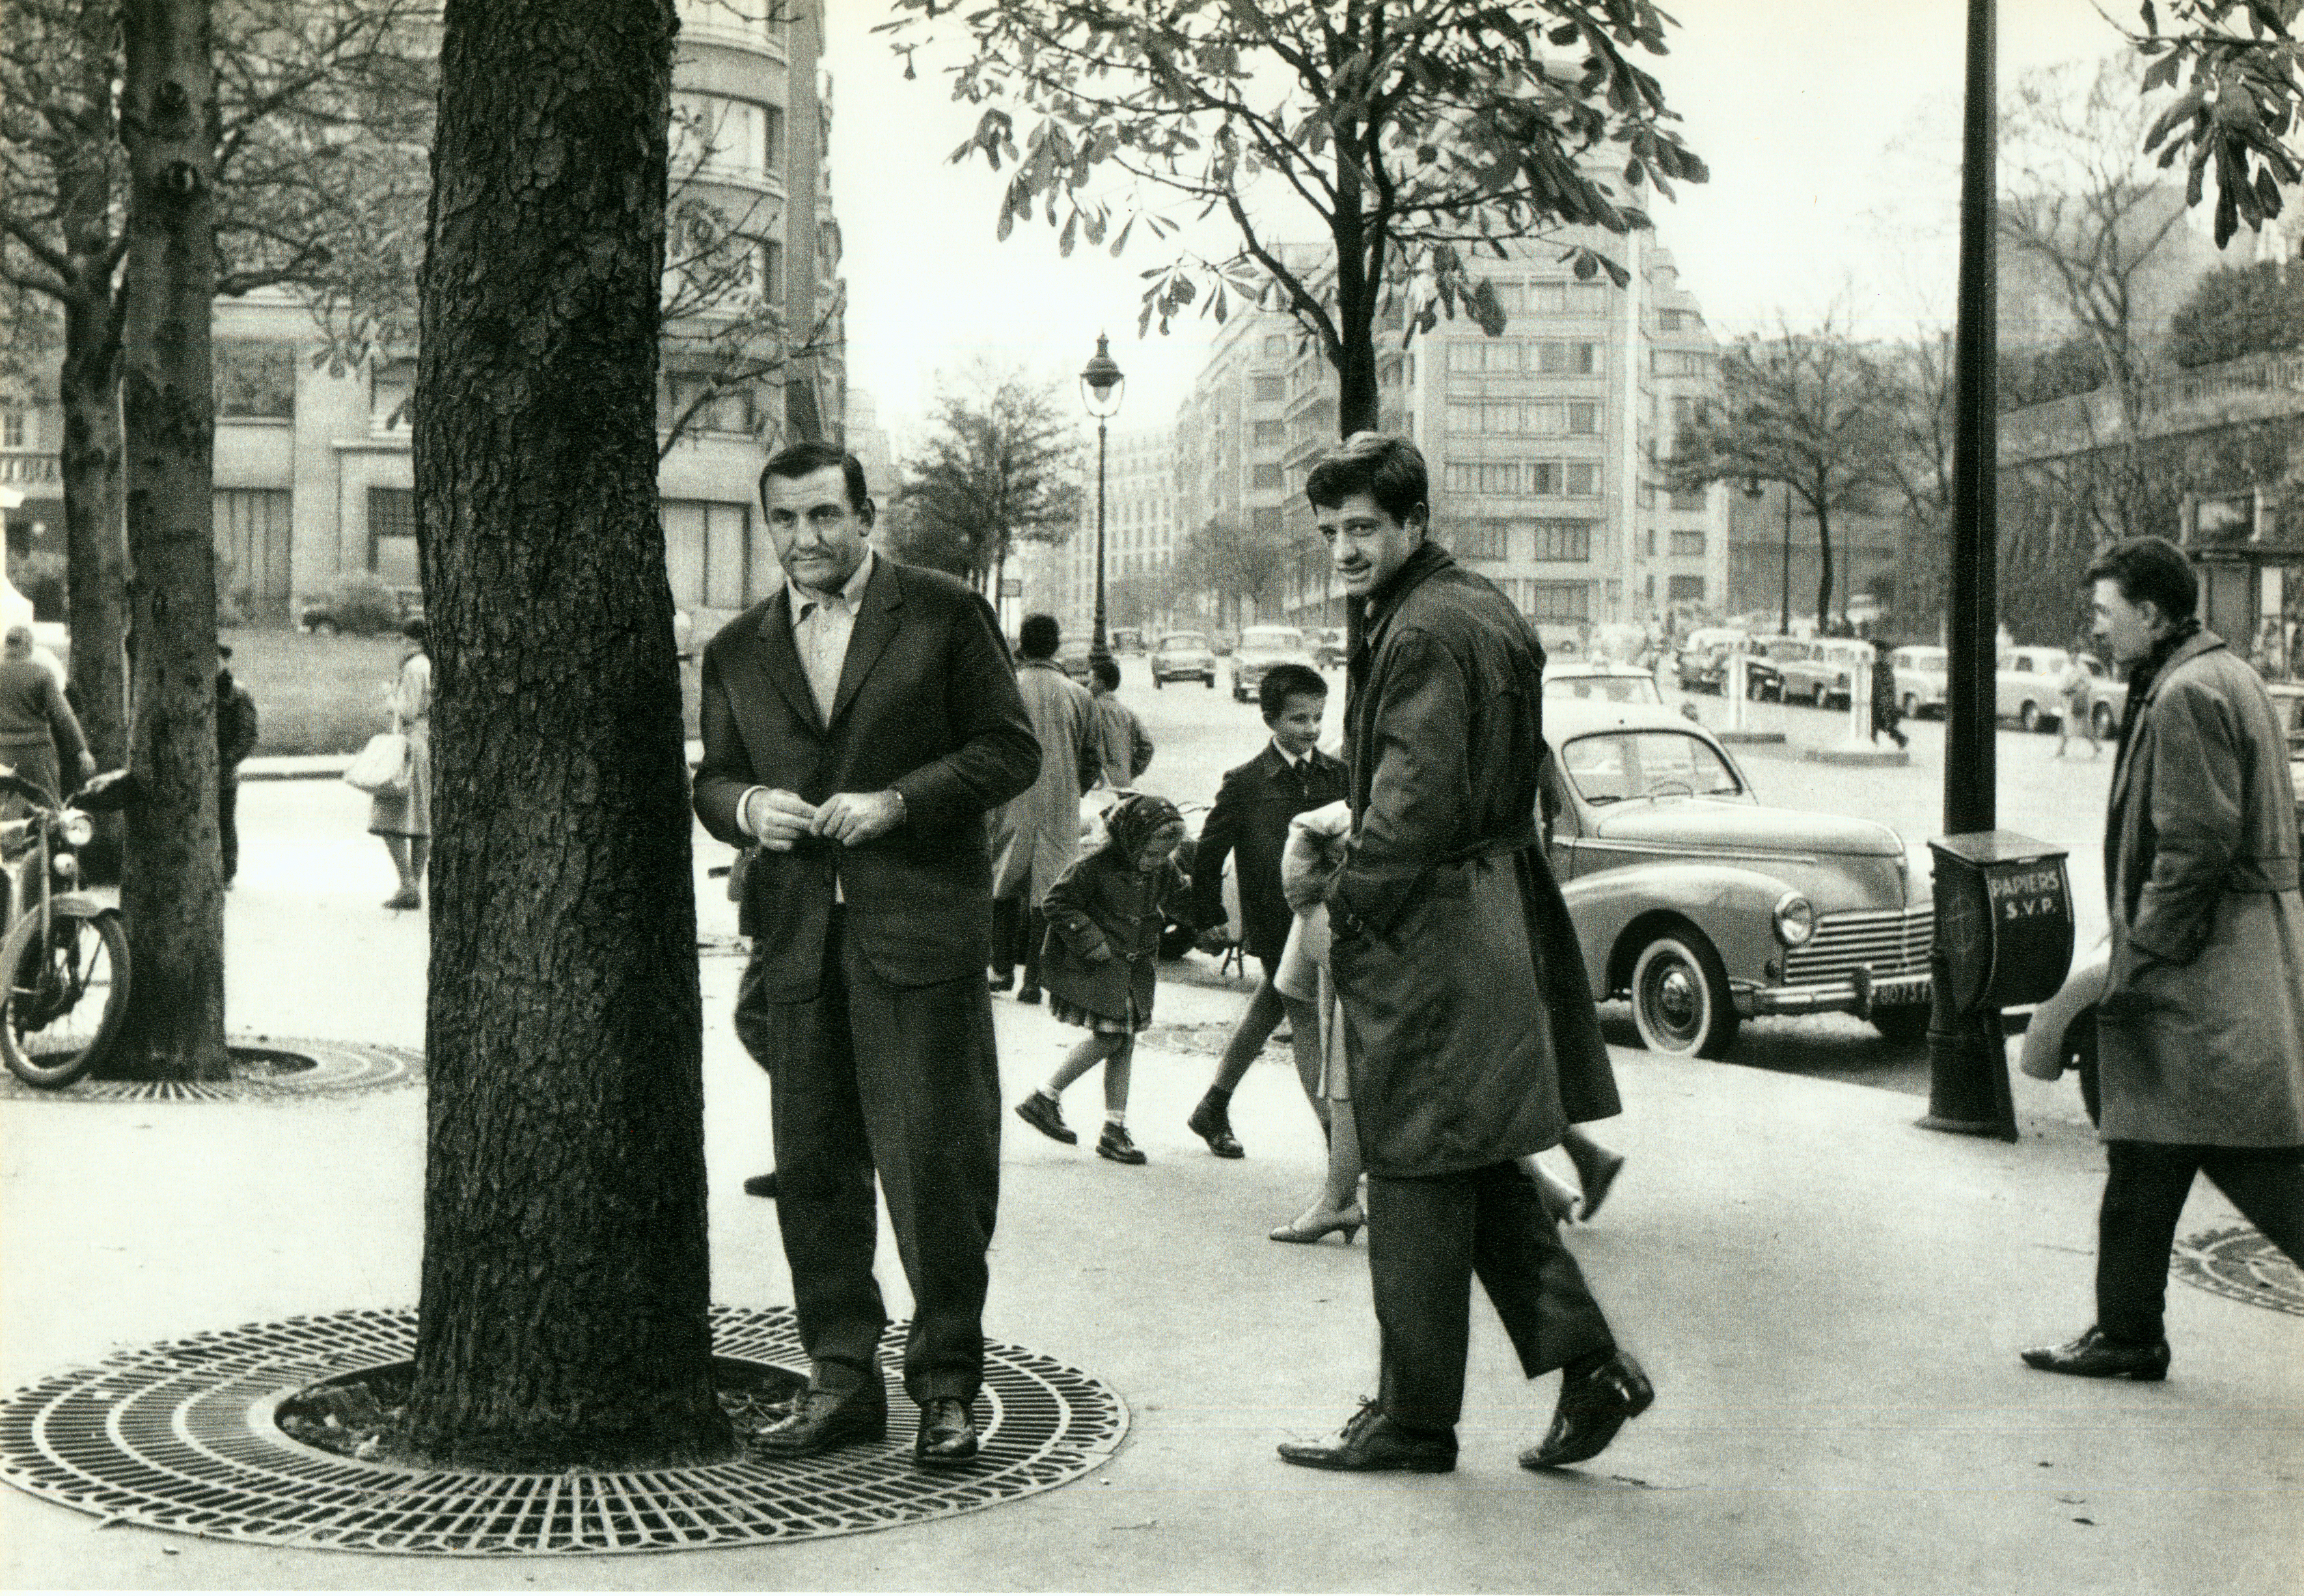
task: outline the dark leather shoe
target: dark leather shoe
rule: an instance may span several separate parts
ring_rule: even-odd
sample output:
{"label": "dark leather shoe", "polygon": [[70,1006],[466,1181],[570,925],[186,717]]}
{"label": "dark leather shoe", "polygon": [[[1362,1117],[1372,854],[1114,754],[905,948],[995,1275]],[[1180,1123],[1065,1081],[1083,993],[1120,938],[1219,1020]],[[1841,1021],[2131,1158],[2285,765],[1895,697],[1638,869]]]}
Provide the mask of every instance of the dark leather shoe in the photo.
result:
{"label": "dark leather shoe", "polygon": [[2164,1338],[2148,1345],[2118,1342],[2106,1337],[2099,1329],[2092,1326],[2078,1338],[2062,1345],[2025,1349],[2020,1354],[2027,1365],[2047,1371],[2088,1378],[2124,1378],[2142,1381],[2164,1380],[2171,1361],[2171,1349]]}
{"label": "dark leather shoe", "polygon": [[1016,1000],[1019,1004],[1037,1006],[1043,1002],[1043,992],[1041,988],[1036,985],[1028,985],[1018,989]]}
{"label": "dark leather shoe", "polygon": [[1228,1122],[1228,1111],[1204,1099],[1193,1110],[1187,1122],[1188,1129],[1206,1141],[1212,1153],[1220,1158],[1239,1159],[1244,1157],[1244,1149],[1236,1138]]}
{"label": "dark leather shoe", "polygon": [[1635,1359],[1619,1349],[1596,1368],[1580,1376],[1564,1376],[1553,1422],[1543,1443],[1522,1453],[1519,1460],[1523,1468],[1544,1469],[1585,1461],[1605,1450],[1624,1422],[1645,1411],[1654,1400],[1654,1388]]}
{"label": "dark leather shoe", "polygon": [[987,975],[987,983],[988,990],[993,993],[1006,993],[1013,988],[1015,977],[1012,971],[1004,973]]}
{"label": "dark leather shoe", "polygon": [[755,1443],[760,1451],[771,1456],[795,1457],[812,1456],[851,1442],[885,1439],[887,1405],[884,1386],[875,1378],[851,1392],[833,1392],[811,1388],[800,1395],[787,1416],[756,1433]]}
{"label": "dark leather shoe", "polygon": [[1343,1429],[1337,1443],[1283,1442],[1277,1448],[1283,1461],[1300,1466],[1342,1472],[1380,1472],[1451,1473],[1456,1464],[1457,1447],[1453,1430],[1410,1430],[1395,1423],[1375,1401],[1366,1403]]}
{"label": "dark leather shoe", "polygon": [[921,1407],[915,1443],[915,1459],[920,1465],[944,1467],[964,1464],[977,1456],[979,1439],[970,1405],[955,1398],[932,1398]]}
{"label": "dark leather shoe", "polygon": [[778,1174],[774,1170],[746,1178],[742,1184],[742,1188],[746,1194],[757,1198],[774,1200],[778,1196]]}
{"label": "dark leather shoe", "polygon": [[1021,1119],[1052,1139],[1067,1145],[1076,1144],[1079,1137],[1063,1120],[1060,1104],[1036,1091],[1014,1107],[1014,1112]]}

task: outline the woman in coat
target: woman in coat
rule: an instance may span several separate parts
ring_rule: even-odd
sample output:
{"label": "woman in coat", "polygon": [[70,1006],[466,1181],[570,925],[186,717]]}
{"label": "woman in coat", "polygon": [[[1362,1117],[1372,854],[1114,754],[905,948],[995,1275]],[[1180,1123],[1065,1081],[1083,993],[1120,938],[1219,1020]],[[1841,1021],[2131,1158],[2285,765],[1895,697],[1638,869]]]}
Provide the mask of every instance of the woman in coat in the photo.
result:
{"label": "woman in coat", "polygon": [[404,794],[377,794],[372,800],[368,830],[384,841],[399,878],[399,890],[383,904],[388,909],[407,910],[422,907],[422,886],[431,848],[430,763],[428,731],[432,683],[425,622],[419,617],[406,622],[401,629],[411,646],[402,660],[399,674],[385,694],[393,730],[402,733],[409,742],[409,785]]}

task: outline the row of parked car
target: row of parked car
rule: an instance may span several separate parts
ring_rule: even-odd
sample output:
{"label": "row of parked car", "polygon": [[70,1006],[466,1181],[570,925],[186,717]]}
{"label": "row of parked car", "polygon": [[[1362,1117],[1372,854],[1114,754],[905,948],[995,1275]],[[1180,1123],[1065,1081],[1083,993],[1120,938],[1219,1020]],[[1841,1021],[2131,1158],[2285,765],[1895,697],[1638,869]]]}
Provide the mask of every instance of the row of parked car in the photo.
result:
{"label": "row of parked car", "polygon": [[[1718,628],[1691,632],[1676,658],[1677,679],[1683,691],[1724,693],[1732,654],[1741,646],[1746,657],[1746,691],[1751,698],[1820,706],[1847,706],[1859,666],[1876,657],[1873,644],[1854,639],[1749,637]],[[2076,659],[2091,679],[2091,714],[2100,736],[2117,727],[2125,700],[2125,687],[2100,658],[2053,648],[2020,646],[2000,654],[1995,675],[1996,715],[2029,731],[2054,728],[2061,723],[2064,707],[2063,686]],[[1947,701],[1948,655],[1943,647],[1913,645],[1890,649],[1885,665],[1893,674],[1897,700],[1905,717],[1942,717]]]}

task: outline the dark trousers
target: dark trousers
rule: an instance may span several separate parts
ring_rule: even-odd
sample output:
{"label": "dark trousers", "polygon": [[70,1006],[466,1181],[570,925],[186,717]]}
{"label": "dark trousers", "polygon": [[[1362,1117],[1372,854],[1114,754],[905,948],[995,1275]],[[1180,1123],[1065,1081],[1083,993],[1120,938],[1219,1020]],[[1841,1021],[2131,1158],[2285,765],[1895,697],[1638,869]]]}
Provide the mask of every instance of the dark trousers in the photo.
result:
{"label": "dark trousers", "polygon": [[814,1000],[796,1004],[769,1001],[757,960],[740,988],[735,1020],[739,1038],[771,1076],[779,1219],[801,1340],[820,1386],[841,1390],[877,1376],[877,1346],[888,1320],[872,1266],[877,1238],[876,1173],[916,1306],[904,1354],[904,1388],[916,1401],[974,1398],[981,1381],[987,1246],[995,1223],[1001,1107],[988,995],[981,974],[926,987],[892,987],[873,972],[850,943],[843,908],[833,910],[822,986]]}
{"label": "dark trousers", "polygon": [[235,879],[239,857],[239,839],[236,821],[237,780],[225,778],[219,783],[217,811],[222,861],[222,879],[228,884]]}
{"label": "dark trousers", "polygon": [[2243,1215],[2292,1261],[2304,1267],[2304,1148],[2259,1149],[2113,1141],[2105,1143],[2109,1167],[2100,1215],[2096,1279],[2097,1326],[2106,1336],[2122,1342],[2149,1344],[2162,1339],[2168,1262],[2180,1218],[2196,1174],[2204,1172]]}
{"label": "dark trousers", "polygon": [[992,972],[1004,981],[1020,964],[1023,966],[1022,985],[1028,989],[1040,986],[1041,960],[1047,927],[1044,913],[1024,896],[995,899],[993,906]]}
{"label": "dark trousers", "polygon": [[1367,1204],[1371,1283],[1382,1341],[1380,1396],[1385,1413],[1402,1426],[1436,1430],[1453,1426],[1461,1413],[1467,1354],[1471,1280],[1477,1274],[1530,1378],[1615,1346],[1611,1330],[1530,1179],[1512,1161],[1436,1176],[1408,1179],[1369,1175]]}

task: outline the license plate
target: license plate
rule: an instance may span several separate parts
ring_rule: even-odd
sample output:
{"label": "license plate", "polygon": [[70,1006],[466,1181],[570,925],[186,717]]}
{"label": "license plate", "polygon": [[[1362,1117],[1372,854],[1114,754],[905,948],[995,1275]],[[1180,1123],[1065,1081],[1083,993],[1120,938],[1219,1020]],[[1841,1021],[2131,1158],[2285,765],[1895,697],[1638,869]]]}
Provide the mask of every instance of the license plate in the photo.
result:
{"label": "license plate", "polygon": [[1931,995],[1929,976],[1920,975],[1876,979],[1870,985],[1870,1000],[1873,1007],[1902,1006],[1927,1001]]}

